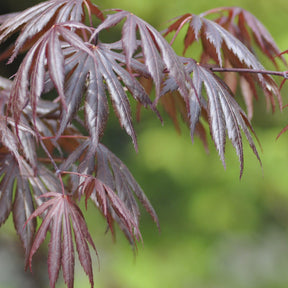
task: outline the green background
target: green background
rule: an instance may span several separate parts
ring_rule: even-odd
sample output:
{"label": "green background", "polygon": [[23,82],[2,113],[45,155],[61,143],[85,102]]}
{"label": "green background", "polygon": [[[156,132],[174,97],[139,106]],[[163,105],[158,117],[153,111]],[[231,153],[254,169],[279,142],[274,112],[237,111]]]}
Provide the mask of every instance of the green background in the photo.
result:
{"label": "green background", "polygon": [[[255,103],[255,114],[252,123],[263,147],[263,153],[260,152],[262,168],[245,141],[244,150],[245,155],[244,173],[240,181],[239,176],[239,162],[231,144],[227,144],[226,154],[227,168],[224,169],[213,145],[210,140],[208,155],[197,138],[192,145],[188,129],[183,126],[181,135],[177,134],[170,119],[164,117],[164,128],[152,112],[144,111],[141,123],[134,123],[138,135],[139,151],[136,155],[129,137],[119,127],[118,121],[111,119],[103,141],[124,161],[146,193],[157,212],[161,227],[160,234],[148,215],[142,208],[141,228],[144,244],[140,243],[135,256],[125,238],[118,230],[116,243],[113,243],[110,233],[105,234],[105,223],[93,206],[89,206],[86,215],[89,228],[95,242],[100,258],[100,272],[95,258],[94,273],[95,287],[112,288],[148,288],[169,287],[226,288],[286,288],[288,283],[288,169],[287,132],[276,141],[276,136],[287,123],[287,108],[281,113],[278,109],[274,115],[265,109],[264,96]],[[197,14],[218,6],[239,6],[252,12],[270,31],[282,51],[288,49],[287,19],[288,11],[287,0],[260,1],[182,1],[156,0],[136,1],[95,1],[101,8],[121,8],[131,11],[161,30],[165,28],[165,21],[188,12]],[[30,277],[22,275],[23,267],[22,251],[13,240],[14,233],[12,221],[10,218],[0,231],[0,288],[26,287]],[[43,244],[43,255],[39,252],[33,266],[35,280],[29,287],[48,287],[45,248]],[[2,5],[2,13],[24,9],[36,1],[10,1]],[[75,287],[89,287],[88,280],[78,262],[75,280]],[[287,103],[287,88],[283,88],[283,103]],[[271,65],[264,60],[263,65],[270,69]],[[65,287],[59,280],[56,287]]]}

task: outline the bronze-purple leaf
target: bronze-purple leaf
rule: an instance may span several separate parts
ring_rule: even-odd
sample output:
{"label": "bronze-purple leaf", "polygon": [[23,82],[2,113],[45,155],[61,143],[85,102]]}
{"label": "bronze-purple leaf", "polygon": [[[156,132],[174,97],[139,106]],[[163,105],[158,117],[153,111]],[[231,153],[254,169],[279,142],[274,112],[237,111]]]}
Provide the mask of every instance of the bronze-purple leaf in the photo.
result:
{"label": "bronze-purple leaf", "polygon": [[[232,92],[223,80],[217,76],[208,68],[199,64],[195,60],[182,58],[188,72],[192,74],[192,79],[195,90],[196,91],[190,94],[190,101],[186,104],[191,133],[193,135],[195,127],[199,120],[200,112],[200,107],[206,111],[207,110],[210,132],[223,164],[225,167],[225,151],[226,137],[227,135],[235,149],[240,162],[240,177],[242,177],[244,160],[243,155],[243,148],[241,130],[242,130],[248,141],[250,146],[260,163],[261,163],[258,153],[250,132],[255,135],[247,116],[235,100]],[[176,84],[172,79],[168,79],[162,97],[165,97],[165,93],[175,90],[178,88]],[[202,92],[204,86],[206,91],[206,95]]]}
{"label": "bronze-purple leaf", "polygon": [[49,71],[50,77],[65,107],[64,86],[64,53],[62,50],[62,43],[58,40],[61,36],[68,41],[69,44],[82,49],[89,51],[83,43],[80,37],[70,31],[70,29],[89,29],[88,27],[80,23],[69,22],[71,23],[59,24],[55,25],[42,36],[32,47],[26,55],[17,72],[13,82],[13,86],[11,90],[10,103],[11,112],[18,121],[22,111],[30,102],[32,109],[34,122],[35,122],[36,112],[40,96],[43,92],[45,83],[45,70]]}
{"label": "bronze-purple leaf", "polygon": [[[153,107],[152,103],[145,90],[133,74],[128,72],[122,67],[126,60],[123,53],[114,51],[116,45],[100,43],[97,46],[82,42],[88,50],[78,49],[71,50],[71,54],[66,60],[65,65],[67,75],[65,89],[65,102],[68,109],[62,111],[60,126],[57,135],[58,138],[76,114],[84,96],[86,96],[86,100],[84,103],[84,108],[87,128],[92,138],[91,144],[93,143],[95,149],[103,133],[108,117],[109,110],[108,105],[108,100],[106,94],[106,90],[109,94],[116,114],[119,120],[121,125],[132,139],[132,140],[137,151],[137,144],[136,135],[133,127],[130,104],[128,99],[127,90],[131,92],[135,99],[145,107],[149,107],[157,113]],[[131,69],[148,73],[137,60],[131,59],[130,63]]]}
{"label": "bronze-purple leaf", "polygon": [[36,217],[45,213],[43,221],[36,234],[29,256],[29,265],[32,270],[32,257],[39,248],[42,242],[45,240],[47,232],[50,230],[51,236],[49,244],[48,261],[48,267],[50,282],[50,286],[53,288],[59,275],[60,268],[62,265],[64,280],[68,288],[72,288],[74,283],[74,257],[73,238],[71,226],[72,225],[75,242],[80,262],[86,274],[87,274],[92,288],[94,284],[93,279],[92,261],[88,246],[88,242],[96,252],[95,246],[89,233],[82,212],[70,196],[65,195],[55,192],[49,192],[41,196],[49,199],[38,207],[29,218],[27,223]]}
{"label": "bronze-purple leaf", "polygon": [[182,64],[175,53],[172,48],[159,32],[155,28],[145,21],[133,14],[129,12],[121,10],[117,10],[116,14],[109,14],[105,20],[97,27],[93,35],[100,33],[103,30],[114,26],[121,22],[125,17],[130,25],[128,29],[128,23],[124,23],[122,31],[122,42],[128,65],[130,65],[130,59],[136,51],[136,48],[140,46],[136,45],[137,41],[137,35],[136,31],[138,30],[140,35],[140,44],[142,49],[141,54],[144,58],[144,62],[154,82],[156,90],[156,103],[159,98],[160,94],[161,85],[165,75],[168,71],[169,76],[173,77],[180,88],[183,94],[188,95],[191,87],[187,79],[188,77]]}
{"label": "bronze-purple leaf", "polygon": [[[253,14],[246,10],[242,8],[238,7],[219,7],[219,8],[208,10],[201,15],[218,16],[215,21],[244,43],[252,52],[253,50],[253,44],[257,45],[260,49],[269,59],[277,67],[275,55],[276,56],[280,54],[280,50],[275,42],[273,38],[267,29]],[[284,58],[281,56],[280,58],[283,63],[287,64]],[[253,43],[253,38],[255,41]]]}
{"label": "bronze-purple leaf", "polygon": [[90,23],[91,21],[91,12],[101,20],[105,19],[102,13],[98,8],[98,7],[89,0],[49,0],[51,1],[46,1],[27,9],[24,11],[8,17],[0,27],[0,43],[13,34],[21,30],[20,34],[16,41],[14,51],[10,61],[14,59],[25,44],[32,45],[49,29],[56,24],[72,21],[83,22],[86,15],[85,6],[89,12]]}
{"label": "bronze-purple leaf", "polygon": [[36,227],[36,220],[30,221],[24,228],[24,225],[34,210],[33,193],[37,194],[38,191],[34,191],[30,184],[30,180],[38,178],[40,182],[40,178],[33,176],[33,168],[23,159],[17,161],[15,157],[8,150],[1,146],[0,151],[0,173],[1,177],[0,186],[0,226],[6,221],[11,211],[13,214],[13,219],[15,228],[24,248],[26,261],[27,259],[31,248]]}
{"label": "bronze-purple leaf", "polygon": [[[203,64],[212,64],[208,61],[213,60],[220,67],[229,63],[229,67],[254,69],[261,72],[265,70],[256,57],[237,37],[222,27],[217,19],[213,21],[205,18],[206,13],[205,12],[199,15],[187,14],[180,17],[164,31],[164,36],[176,30],[176,36],[181,31],[186,23],[188,26],[184,42],[185,46],[185,50],[200,38],[203,45],[203,51],[200,63]],[[252,96],[257,97],[256,92],[253,86],[253,83],[258,83],[262,89],[266,97],[268,106],[271,105],[274,111],[275,103],[274,97],[276,97],[281,109],[282,107],[282,101],[278,86],[270,75],[264,75],[260,73],[252,75],[246,72],[245,77],[249,84],[251,89],[249,90],[254,92]],[[245,103],[249,103],[253,100],[247,101],[247,98]],[[251,116],[251,105],[250,108],[249,106]],[[261,45],[260,48],[264,49]],[[226,61],[222,61],[224,58]]]}
{"label": "bronze-purple leaf", "polygon": [[99,143],[93,155],[90,146],[90,140],[85,140],[74,152],[70,154],[66,161],[59,167],[66,170],[71,168],[72,164],[80,158],[84,159],[79,165],[78,172],[83,175],[79,180],[79,185],[80,193],[86,195],[86,204],[90,197],[106,218],[112,233],[114,233],[113,227],[111,221],[116,221],[131,243],[135,244],[134,232],[132,228],[134,227],[138,238],[141,238],[138,225],[140,213],[136,199],[138,199],[159,227],[159,223],[157,215],[149,200],[124,163],[118,158],[107,148],[103,144]]}

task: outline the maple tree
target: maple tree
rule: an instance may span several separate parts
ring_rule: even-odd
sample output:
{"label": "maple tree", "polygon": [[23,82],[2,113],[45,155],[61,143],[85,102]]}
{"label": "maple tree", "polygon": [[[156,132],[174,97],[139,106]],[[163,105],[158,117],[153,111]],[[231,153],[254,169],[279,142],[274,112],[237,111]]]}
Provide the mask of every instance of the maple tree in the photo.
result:
{"label": "maple tree", "polygon": [[[106,219],[108,226],[114,236],[114,222],[118,225],[133,247],[141,239],[138,201],[142,204],[159,227],[159,222],[155,211],[139,185],[123,162],[100,142],[112,108],[119,120],[121,126],[131,138],[137,152],[138,146],[132,118],[130,102],[135,100],[138,108],[136,117],[140,118],[141,107],[151,109],[162,122],[159,106],[172,118],[176,126],[180,115],[189,128],[192,140],[195,134],[207,145],[207,126],[224,167],[225,163],[225,146],[227,135],[240,160],[240,177],[243,172],[244,161],[242,135],[246,138],[253,152],[261,163],[254,140],[256,136],[250,122],[253,115],[253,99],[258,97],[258,85],[274,111],[277,102],[282,110],[281,89],[271,76],[274,75],[287,79],[287,71],[266,71],[253,51],[255,46],[278,68],[277,60],[286,65],[283,55],[264,26],[249,12],[237,7],[225,7],[209,10],[199,15],[187,14],[175,18],[165,30],[160,32],[142,19],[127,11],[117,10],[103,11],[89,0],[49,0],[19,13],[0,16],[0,41],[2,45],[12,36],[18,35],[16,41],[0,55],[0,59],[10,65],[20,54],[24,56],[16,74],[9,79],[0,76],[0,226],[4,223],[12,212],[15,227],[25,250],[26,267],[32,269],[32,258],[50,231],[48,258],[49,285],[54,288],[61,268],[66,287],[74,287],[74,244],[79,255],[79,260],[93,288],[93,271],[89,245],[97,251],[78,203],[85,198],[86,210],[88,201],[92,201]],[[115,25],[122,29],[118,40],[111,43],[102,42],[101,33],[109,33]],[[184,55],[177,55],[172,47],[184,29]],[[202,42],[202,52],[198,60],[190,56],[190,46],[196,42]],[[239,106],[235,95],[239,86],[246,105],[247,113]],[[42,221],[38,231],[36,220],[40,216]]]}

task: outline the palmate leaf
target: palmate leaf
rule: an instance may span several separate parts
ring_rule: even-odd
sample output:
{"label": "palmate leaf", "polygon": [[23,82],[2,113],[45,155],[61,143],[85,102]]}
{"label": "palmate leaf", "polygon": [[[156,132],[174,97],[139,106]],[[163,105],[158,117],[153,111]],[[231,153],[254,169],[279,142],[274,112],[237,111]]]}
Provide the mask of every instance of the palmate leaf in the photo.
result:
{"label": "palmate leaf", "polygon": [[172,48],[157,30],[152,26],[140,18],[129,12],[121,10],[115,10],[116,14],[109,14],[105,20],[97,27],[91,38],[99,33],[103,30],[114,26],[118,24],[123,20],[125,20],[122,30],[122,36],[121,40],[126,58],[126,62],[129,70],[131,58],[135,53],[138,47],[137,42],[137,30],[139,33],[141,48],[141,54],[144,59],[144,62],[154,82],[156,90],[156,97],[158,98],[160,94],[161,85],[165,75],[164,71],[173,77],[182,91],[183,95],[188,95],[191,88],[188,78],[188,75],[186,74],[182,64]]}
{"label": "palmate leaf", "polygon": [[[10,117],[4,116],[6,112],[6,108],[10,97],[13,85],[13,82],[7,79],[0,77],[0,108],[1,112],[0,119],[0,135],[1,143],[13,154],[16,159],[21,162],[22,158],[19,151],[22,150],[25,158],[32,166],[35,172],[37,164],[36,165],[37,160],[35,140],[35,132],[30,126],[26,118],[21,115],[17,125],[14,119]],[[18,139],[15,134],[16,126],[18,126]]]}
{"label": "palmate leaf", "polygon": [[[35,124],[37,106],[40,97],[43,92],[55,87],[62,102],[62,111],[59,130],[57,134],[58,139],[76,114],[84,96],[86,94],[85,108],[86,122],[95,148],[103,132],[108,116],[108,102],[105,94],[107,90],[111,97],[114,108],[122,126],[131,137],[137,151],[136,135],[133,128],[129,101],[127,95],[127,90],[145,107],[149,106],[157,113],[144,89],[134,76],[122,67],[125,63],[126,59],[121,52],[115,53],[114,49],[121,49],[121,44],[100,44],[96,46],[85,42],[70,29],[89,32],[90,28],[80,23],[70,22],[55,25],[42,36],[29,51],[23,61],[14,80],[10,100],[10,109],[14,117],[18,119],[23,109],[27,104],[31,104]],[[150,74],[144,65],[131,58],[130,67],[145,76]],[[60,37],[67,42],[60,41]]]}
{"label": "palmate leaf", "polygon": [[[106,185],[100,180],[94,177],[87,177],[81,185],[82,187],[82,193],[86,193],[86,203],[89,198],[93,200],[102,213],[106,219],[108,224],[113,236],[114,235],[113,220],[117,217],[118,222],[120,227],[128,238],[131,244],[135,244],[136,240],[142,239],[138,224],[138,214],[136,219],[125,204],[119,197],[110,187]],[[138,209],[137,204],[133,203],[132,209],[137,207]],[[132,202],[135,202],[134,197]]]}
{"label": "palmate leaf", "polygon": [[[186,14],[181,16],[164,31],[165,36],[174,31],[177,31],[173,39],[174,39],[187,23],[188,27],[184,42],[185,50],[195,42],[201,39],[203,47],[203,54],[200,63],[208,63],[211,59],[217,63],[221,67],[227,64],[231,67],[240,68],[247,68],[260,71],[264,71],[264,68],[248,48],[227,30],[217,23],[200,16],[192,14]],[[256,96],[255,81],[259,84],[266,96],[267,101],[267,105],[272,105],[273,110],[275,106],[274,95],[276,97],[281,109],[282,106],[282,101],[277,84],[274,81],[272,77],[268,75],[264,75],[260,73],[256,74],[242,73],[250,87],[250,95]],[[246,99],[246,104],[251,103],[252,100]],[[251,115],[251,105],[248,109]]]}
{"label": "palmate leaf", "polygon": [[[18,163],[15,158],[2,147],[0,149],[0,173],[1,177],[0,186],[0,226],[6,221],[11,211],[13,214],[14,225],[25,251],[25,256],[27,260],[32,244],[33,238],[36,228],[36,220],[32,221],[23,229],[25,223],[34,210],[34,206],[29,183],[26,177],[23,177],[19,169]],[[22,171],[29,166],[23,162]],[[15,188],[15,195],[13,198],[13,191]]]}
{"label": "palmate leaf", "polygon": [[193,73],[199,73],[199,76],[193,75],[193,77],[198,77],[202,78],[208,98],[208,110],[210,130],[212,134],[213,139],[224,165],[225,165],[224,159],[225,139],[225,132],[227,129],[228,136],[236,150],[241,165],[240,172],[240,177],[243,172],[243,150],[241,133],[240,128],[242,129],[248,141],[250,146],[260,162],[261,163],[259,156],[249,131],[250,126],[247,126],[248,119],[245,114],[233,97],[232,93],[229,90],[228,86],[213,74],[197,65]]}
{"label": "palmate leaf", "polygon": [[[136,137],[132,122],[131,111],[127,91],[130,91],[134,98],[145,107],[149,107],[157,113],[157,112],[152,106],[152,102],[142,86],[131,73],[127,72],[123,67],[125,64],[125,56],[120,52],[113,51],[116,49],[122,49],[120,43],[108,44],[100,43],[96,46],[85,42],[87,51],[82,49],[69,49],[72,55],[66,59],[65,65],[66,69],[67,77],[65,89],[65,100],[67,107],[67,111],[63,111],[57,136],[61,135],[68,123],[70,123],[77,111],[85,95],[86,100],[84,104],[84,109],[86,117],[86,124],[92,138],[91,145],[96,147],[102,134],[106,124],[109,112],[108,105],[108,100],[106,96],[106,91],[109,93],[115,112],[119,119],[121,125],[132,138],[134,145],[137,151],[137,144]],[[144,65],[137,61],[132,59],[130,65],[132,69],[147,75],[148,73]]]}
{"label": "palmate leaf", "polygon": [[[15,132],[15,122],[11,117],[0,116],[0,136],[1,134],[0,148],[0,226],[5,222],[11,211],[13,214],[13,219],[15,228],[24,247],[26,260],[28,259],[36,226],[35,220],[30,222],[23,228],[27,220],[34,210],[33,196],[40,195],[45,192],[48,187],[51,189],[60,189],[59,184],[52,173],[38,163],[36,152],[35,137],[35,132],[32,130],[25,117],[21,115],[22,116],[18,125],[18,138]],[[37,206],[41,204],[41,201],[36,201]]]}
{"label": "palmate leaf", "polygon": [[91,286],[92,288],[94,286],[93,277],[92,262],[90,253],[88,243],[93,247],[97,255],[96,249],[85,222],[84,217],[80,209],[70,197],[56,192],[47,192],[40,197],[51,198],[38,207],[28,219],[28,223],[36,217],[46,213],[42,223],[38,230],[33,243],[29,257],[29,263],[31,271],[32,269],[32,257],[39,248],[42,242],[45,240],[47,232],[50,230],[51,234],[49,245],[48,260],[48,269],[50,281],[50,287],[55,287],[55,284],[59,275],[60,267],[62,267],[64,280],[68,288],[72,288],[74,283],[74,267],[75,265],[72,229],[80,262],[86,274],[88,275]]}
{"label": "palmate leaf", "polygon": [[17,126],[18,128],[18,137],[16,137],[16,128],[15,130],[16,125],[15,120],[9,117],[0,116],[0,135],[2,139],[2,144],[13,154],[17,161],[21,162],[23,156],[33,168],[36,173],[37,163],[36,140],[36,134],[34,130],[30,126],[24,115],[21,119]]}
{"label": "palmate leaf", "polygon": [[[207,111],[209,126],[211,135],[225,168],[225,153],[226,135],[227,135],[235,149],[240,162],[240,177],[242,176],[243,170],[243,148],[241,130],[242,130],[247,139],[252,150],[261,164],[261,161],[251,135],[250,130],[255,134],[246,115],[234,98],[231,91],[224,81],[211,72],[209,68],[202,66],[193,59],[182,58],[183,63],[186,63],[187,72],[193,73],[192,80],[195,88],[190,95],[189,102],[186,103],[191,133],[192,137],[193,136],[195,128],[198,123],[201,111]],[[176,82],[170,78],[166,83],[162,92],[164,96],[166,92],[175,90],[178,88]],[[202,89],[203,85],[206,91],[207,99],[204,95]]]}
{"label": "palmate leaf", "polygon": [[17,139],[12,131],[7,127],[6,122],[4,117],[2,116],[0,119],[0,134],[1,138],[0,139],[0,143],[9,150],[9,151],[13,153],[16,159],[20,160],[20,155],[18,149],[18,143]]}
{"label": "palmate leaf", "polygon": [[[46,191],[47,187],[53,188],[57,188],[55,180],[45,168],[40,166],[38,169],[39,173],[39,176],[34,176],[34,170],[22,157],[21,161],[16,159],[5,147],[0,146],[0,207],[0,226],[6,221],[11,211],[13,214],[14,225],[24,248],[26,261],[27,261],[32,245],[33,239],[36,229],[36,220],[29,221],[24,228],[24,225],[33,212],[34,210],[33,196],[39,196]],[[39,206],[42,201],[36,201]]]}
{"label": "palmate leaf", "polygon": [[10,62],[14,59],[25,44],[29,47],[39,39],[43,34],[45,32],[53,26],[53,25],[69,21],[83,22],[85,17],[85,9],[86,7],[91,23],[91,13],[96,16],[101,20],[105,19],[102,13],[98,8],[98,7],[89,0],[51,0],[43,2],[15,15],[14,17],[8,17],[0,27],[0,43],[13,34],[21,30],[21,32],[16,41],[13,53],[11,57]]}
{"label": "palmate leaf", "polygon": [[[277,64],[275,60],[275,56],[280,55],[281,52],[274,40],[272,36],[263,24],[252,14],[248,11],[242,8],[238,7],[217,7],[219,8],[212,9],[202,13],[202,16],[214,16],[218,17],[214,20],[220,25],[227,30],[248,47],[250,51],[254,51],[253,44],[256,44],[260,49],[274,64],[277,68]],[[280,58],[283,63],[286,64],[285,60],[281,54]]]}
{"label": "palmate leaf", "polygon": [[[114,236],[114,230],[112,225],[113,221],[116,221],[132,245],[135,244],[135,237],[140,239],[139,224],[139,218],[140,214],[138,205],[135,196],[145,208],[159,227],[159,224],[157,215],[145,194],[128,169],[121,160],[117,158],[114,154],[103,145],[99,143],[93,156],[89,148],[90,144],[90,140],[86,140],[73,152],[69,156],[66,161],[64,161],[60,167],[61,170],[67,170],[77,161],[82,158],[83,159],[78,168],[78,172],[84,175],[78,182],[81,194],[85,193],[86,197],[90,197],[106,218],[112,233]],[[134,235],[134,231],[133,226],[136,230],[136,235]]]}
{"label": "palmate leaf", "polygon": [[[64,83],[64,56],[61,49],[62,44],[59,38],[62,37],[71,45],[85,49],[83,42],[79,36],[74,31],[78,29],[82,30],[89,29],[88,27],[80,23],[74,22],[68,22],[70,23],[56,24],[41,37],[33,46],[29,51],[22,62],[14,79],[10,99],[10,108],[15,119],[19,119],[22,110],[30,103],[32,108],[34,122],[35,120],[38,100],[44,90],[45,78],[45,71],[47,70],[52,81],[65,108]],[[74,32],[71,31],[73,28]]]}
{"label": "palmate leaf", "polygon": [[[139,225],[139,218],[140,214],[139,209],[134,197],[138,199],[145,208],[146,210],[151,216],[159,228],[159,223],[157,215],[154,209],[150,203],[148,199],[141,188],[132,175],[124,163],[118,158],[108,149],[103,145],[99,145],[96,156],[97,162],[97,168],[96,177],[104,183],[107,183],[112,190],[117,192],[118,197],[124,204],[130,212],[136,224]],[[123,230],[120,223],[120,227],[124,232],[127,237],[127,229]],[[133,237],[129,237],[130,243]],[[114,219],[119,223],[118,218]],[[121,218],[115,210],[117,215]]]}

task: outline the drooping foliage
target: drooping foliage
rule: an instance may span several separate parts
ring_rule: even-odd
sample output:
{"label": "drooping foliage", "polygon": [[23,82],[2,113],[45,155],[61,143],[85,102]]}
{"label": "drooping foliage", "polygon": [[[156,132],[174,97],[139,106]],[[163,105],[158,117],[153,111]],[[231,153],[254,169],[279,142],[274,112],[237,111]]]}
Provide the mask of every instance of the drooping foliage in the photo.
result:
{"label": "drooping foliage", "polygon": [[[159,227],[159,222],[155,211],[148,199],[124,163],[106,147],[101,142],[111,110],[117,115],[120,125],[131,138],[136,150],[138,149],[130,101],[136,101],[138,106],[150,109],[162,120],[157,107],[162,106],[177,126],[179,113],[190,129],[192,141],[195,134],[207,145],[206,121],[213,141],[225,167],[225,144],[228,137],[234,147],[240,162],[240,176],[243,172],[243,134],[247,140],[252,150],[261,163],[254,140],[256,135],[250,123],[253,112],[253,98],[258,96],[257,85],[262,89],[268,104],[275,109],[276,102],[283,107],[279,89],[270,74],[259,62],[253,51],[254,44],[277,67],[275,58],[280,52],[268,31],[251,13],[236,7],[217,8],[198,15],[188,13],[177,18],[161,33],[144,20],[129,12],[120,10],[102,11],[89,0],[51,0],[39,4],[22,12],[4,15],[0,19],[0,45],[12,36],[18,35],[15,43],[0,55],[0,60],[10,63],[21,54],[23,59],[15,75],[8,79],[0,76],[0,226],[12,212],[16,230],[24,247],[27,267],[32,268],[32,258],[50,231],[48,262],[50,286],[54,288],[61,268],[66,287],[74,287],[74,243],[82,266],[93,288],[92,260],[88,244],[96,251],[85,221],[84,214],[79,207],[79,201],[83,198],[87,206],[89,200],[95,205],[106,220],[111,233],[115,234],[114,223],[118,225],[133,247],[142,239],[139,226],[140,211],[138,201],[142,204]],[[177,55],[171,46],[181,30],[186,29],[183,55]],[[118,39],[111,43],[102,42],[102,33],[109,33],[114,26],[120,26],[121,32]],[[203,50],[199,60],[188,55],[193,42],[201,42]],[[247,107],[240,107],[234,95],[239,84]],[[217,73],[226,71],[239,72],[228,76]],[[170,44],[166,38],[175,33]],[[38,217],[42,222],[38,229],[36,223]],[[286,65],[284,58],[280,55],[280,60]],[[279,75],[286,77],[286,73]]]}

